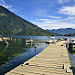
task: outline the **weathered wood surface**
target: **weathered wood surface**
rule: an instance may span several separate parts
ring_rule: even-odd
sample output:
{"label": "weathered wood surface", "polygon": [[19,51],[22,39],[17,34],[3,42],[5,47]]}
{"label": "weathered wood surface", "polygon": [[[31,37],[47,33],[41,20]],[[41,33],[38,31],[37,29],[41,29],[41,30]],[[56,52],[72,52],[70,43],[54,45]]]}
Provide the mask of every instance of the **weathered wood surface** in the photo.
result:
{"label": "weathered wood surface", "polygon": [[7,46],[9,43],[0,35],[0,37],[4,42]]}
{"label": "weathered wood surface", "polygon": [[[4,75],[73,75],[72,70],[69,70],[69,68],[68,69],[63,69],[63,64],[64,65],[68,65],[68,67],[71,67],[71,66],[68,54],[67,50],[65,46],[66,45],[60,46],[66,42],[64,41],[62,41],[55,44],[52,44],[50,45],[40,53],[29,60],[24,63],[22,67],[22,65],[20,65],[14,69]],[[66,68],[66,66],[64,66],[64,68]],[[24,65],[27,64],[28,63],[28,65]]]}

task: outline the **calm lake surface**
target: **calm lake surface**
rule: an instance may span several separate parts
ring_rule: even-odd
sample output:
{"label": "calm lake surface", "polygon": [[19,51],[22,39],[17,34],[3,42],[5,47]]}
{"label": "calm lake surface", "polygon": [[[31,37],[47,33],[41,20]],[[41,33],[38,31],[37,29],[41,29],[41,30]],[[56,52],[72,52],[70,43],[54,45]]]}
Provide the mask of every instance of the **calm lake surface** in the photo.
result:
{"label": "calm lake surface", "polygon": [[[34,45],[35,47],[35,43],[29,44],[31,43],[25,43],[25,40],[30,39],[30,36],[13,36],[11,40],[8,40],[9,44],[10,45],[5,46],[4,44],[3,46],[3,42],[0,42],[0,75],[3,75],[7,72],[14,68],[23,63],[34,56],[39,53],[43,50],[49,45],[45,43],[39,43],[41,42],[37,43],[37,48],[35,49]],[[75,51],[71,52],[70,50],[68,51],[69,55],[71,61],[72,69],[75,75],[75,53],[74,55]],[[32,36],[32,39],[40,41],[38,40],[48,40],[49,38],[48,37],[50,36]],[[60,38],[60,36],[56,36],[56,39]],[[68,37],[68,39],[71,39],[73,37]],[[62,38],[64,37],[62,36],[61,36]]]}
{"label": "calm lake surface", "polygon": [[[9,43],[10,44],[5,46],[2,41],[1,43],[0,41],[0,75],[3,75],[7,72],[19,65],[24,63],[26,61],[34,56],[39,53],[43,50],[49,45],[45,43],[39,43],[41,42],[37,43],[37,48],[33,47],[35,46],[35,43],[25,43],[25,40],[30,39],[30,36],[16,36],[14,37],[10,40],[8,40]],[[38,37],[33,36],[32,38],[35,40],[45,40],[46,38],[47,37],[42,37],[42,38],[38,36]]]}
{"label": "calm lake surface", "polygon": [[68,49],[70,59],[71,65],[73,67],[71,67],[74,75],[75,75],[75,48],[70,48],[72,49]]}

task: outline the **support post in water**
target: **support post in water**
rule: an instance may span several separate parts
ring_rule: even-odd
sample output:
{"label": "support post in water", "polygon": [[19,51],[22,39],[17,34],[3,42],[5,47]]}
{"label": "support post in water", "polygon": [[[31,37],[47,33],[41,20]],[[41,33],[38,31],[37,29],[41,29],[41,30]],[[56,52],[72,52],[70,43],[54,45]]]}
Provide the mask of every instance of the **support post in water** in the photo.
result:
{"label": "support post in water", "polygon": [[9,43],[0,35],[0,37],[4,42],[7,46]]}

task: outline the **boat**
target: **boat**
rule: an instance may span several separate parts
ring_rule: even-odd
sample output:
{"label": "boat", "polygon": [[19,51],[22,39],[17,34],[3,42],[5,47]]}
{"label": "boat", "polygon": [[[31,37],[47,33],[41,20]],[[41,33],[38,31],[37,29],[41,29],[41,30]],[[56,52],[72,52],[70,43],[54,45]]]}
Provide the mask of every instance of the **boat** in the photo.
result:
{"label": "boat", "polygon": [[73,37],[70,41],[69,39],[69,48],[75,48],[75,39]]}
{"label": "boat", "polygon": [[27,43],[32,43],[34,41],[31,39],[29,40],[24,41]]}
{"label": "boat", "polygon": [[46,40],[45,43],[54,43],[54,41],[52,40]]}
{"label": "boat", "polygon": [[55,37],[48,37],[48,39],[50,38],[50,40],[47,40],[46,39],[45,43],[55,43],[57,41],[54,39]]}
{"label": "boat", "polygon": [[25,41],[27,43],[32,43],[34,41],[30,35],[30,39]]}
{"label": "boat", "polygon": [[47,37],[50,38],[54,39],[56,37]]}

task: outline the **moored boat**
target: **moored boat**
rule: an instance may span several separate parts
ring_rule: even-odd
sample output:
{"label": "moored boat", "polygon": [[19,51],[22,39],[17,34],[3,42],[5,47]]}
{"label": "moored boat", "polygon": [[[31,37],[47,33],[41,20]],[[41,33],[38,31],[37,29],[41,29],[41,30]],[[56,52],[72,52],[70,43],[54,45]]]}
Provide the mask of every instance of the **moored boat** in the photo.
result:
{"label": "moored boat", "polygon": [[69,48],[75,48],[75,39],[74,38],[70,40],[69,41]]}

